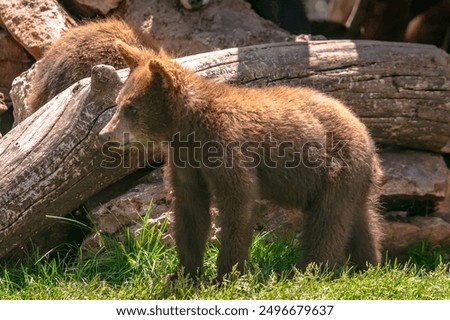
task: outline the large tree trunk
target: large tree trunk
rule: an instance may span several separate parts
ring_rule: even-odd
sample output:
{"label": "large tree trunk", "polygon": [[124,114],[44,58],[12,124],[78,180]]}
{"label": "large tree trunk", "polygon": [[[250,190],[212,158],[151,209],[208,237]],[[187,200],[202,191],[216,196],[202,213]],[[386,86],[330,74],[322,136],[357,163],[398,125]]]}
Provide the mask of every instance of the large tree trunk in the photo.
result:
{"label": "large tree trunk", "polygon": [[[431,46],[373,42],[341,41],[322,41],[305,43],[284,43],[225,50],[181,58],[179,62],[201,74],[217,80],[256,86],[282,84],[312,86],[329,93],[345,101],[361,118],[368,126],[378,143],[419,148],[433,151],[450,152],[450,78],[449,55]],[[15,128],[0,141],[0,258],[25,243],[54,224],[54,219],[46,219],[46,215],[63,216],[86,201],[90,197],[107,186],[132,172],[144,162],[135,153],[121,164],[106,162],[107,155],[102,154],[97,134],[112,115],[114,99],[121,84],[120,78],[111,67],[99,66],[94,68],[92,81],[85,79],[65,91]],[[127,71],[120,71],[122,78],[126,77]]]}

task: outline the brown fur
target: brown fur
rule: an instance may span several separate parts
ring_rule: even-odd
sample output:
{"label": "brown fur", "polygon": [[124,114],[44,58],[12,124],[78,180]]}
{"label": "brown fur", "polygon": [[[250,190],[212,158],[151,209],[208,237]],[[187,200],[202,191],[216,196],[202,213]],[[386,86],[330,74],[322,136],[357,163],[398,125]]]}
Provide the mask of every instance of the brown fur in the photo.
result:
{"label": "brown fur", "polygon": [[[376,206],[381,170],[375,147],[364,125],[340,102],[311,89],[280,86],[259,89],[232,86],[204,79],[165,57],[155,57],[147,60],[139,59],[140,51],[119,42],[118,49],[133,69],[117,99],[118,110],[100,134],[103,139],[120,141],[124,144],[150,141],[168,141],[168,178],[174,190],[175,200],[175,223],[176,241],[181,264],[187,274],[194,275],[201,271],[203,255],[210,226],[209,208],[213,195],[218,206],[221,246],[218,258],[218,277],[219,281],[236,264],[241,272],[248,255],[254,220],[252,207],[256,198],[268,199],[282,206],[301,209],[305,214],[303,267],[312,262],[333,265],[345,263],[350,253],[353,262],[363,270],[368,262],[374,265],[380,262],[380,226]],[[212,142],[226,146],[236,142],[261,142],[254,149],[236,148],[224,148],[221,166],[211,167],[211,160],[203,149],[196,148],[192,133],[195,133],[195,140],[202,143]],[[286,168],[287,161],[293,160],[293,150],[305,157],[303,164],[293,168]],[[294,142],[295,146],[276,152],[270,150],[270,143]],[[179,159],[192,161],[185,168],[180,166]],[[122,141],[123,132],[130,132],[128,140]],[[335,147],[325,140],[332,134]],[[335,148],[340,142],[345,142],[339,150]],[[309,142],[308,149],[300,147]],[[325,161],[317,167],[317,160]],[[200,164],[194,162],[200,158]],[[275,161],[276,167],[269,161]]]}
{"label": "brown fur", "polygon": [[144,39],[137,35],[126,23],[116,17],[103,20],[93,21],[71,29],[52,45],[36,66],[36,73],[31,83],[32,91],[28,100],[28,104],[32,114],[59,93],[77,81],[90,76],[92,67],[98,64],[106,64],[111,65],[117,69],[127,67],[122,57],[117,51],[115,45],[116,40],[120,40],[132,46],[146,46],[157,51],[157,44],[151,39]]}

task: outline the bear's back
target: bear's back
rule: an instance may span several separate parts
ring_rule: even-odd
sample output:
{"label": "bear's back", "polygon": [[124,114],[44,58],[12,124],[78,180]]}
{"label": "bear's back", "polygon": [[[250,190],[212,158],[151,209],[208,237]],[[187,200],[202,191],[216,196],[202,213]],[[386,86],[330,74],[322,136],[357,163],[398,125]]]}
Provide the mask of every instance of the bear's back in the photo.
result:
{"label": "bear's back", "polygon": [[149,39],[145,41],[139,38],[133,30],[124,22],[118,19],[111,18],[95,22],[90,22],[67,31],[58,41],[53,44],[36,66],[36,74],[33,78],[32,83],[32,91],[28,103],[32,112],[36,111],[43,105],[72,84],[82,79],[90,76],[92,66],[99,64],[108,64],[118,69],[127,67],[122,58],[115,48],[115,42],[120,39],[130,45],[139,47],[145,44],[154,50],[157,46]]}

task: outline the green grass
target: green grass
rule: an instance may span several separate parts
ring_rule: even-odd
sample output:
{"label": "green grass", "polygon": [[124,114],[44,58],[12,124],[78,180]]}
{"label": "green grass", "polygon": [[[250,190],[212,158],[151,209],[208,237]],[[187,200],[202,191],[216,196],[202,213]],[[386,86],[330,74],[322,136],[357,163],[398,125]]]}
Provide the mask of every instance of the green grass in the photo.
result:
{"label": "green grass", "polygon": [[[321,273],[313,269],[302,274],[291,267],[299,257],[300,250],[291,243],[284,241],[271,241],[269,235],[260,234],[255,237],[251,251],[251,259],[247,266],[247,272],[240,277],[232,276],[219,287],[211,284],[216,271],[215,261],[218,249],[214,245],[209,245],[205,257],[205,273],[202,279],[196,282],[182,278],[172,283],[165,282],[166,275],[176,270],[178,263],[175,249],[165,247],[161,242],[161,232],[154,228],[148,228],[135,238],[128,236],[125,241],[119,242],[107,236],[102,236],[102,251],[94,256],[87,257],[79,252],[75,255],[60,254],[50,258],[36,253],[20,265],[0,267],[0,299],[295,299],[450,299],[450,276],[445,270],[449,260],[443,249],[432,251],[425,245],[410,251],[411,261],[405,264],[399,264],[391,261],[382,266],[374,267],[363,273],[357,273],[348,268],[344,268],[334,273]],[[294,276],[286,277],[286,273]]]}

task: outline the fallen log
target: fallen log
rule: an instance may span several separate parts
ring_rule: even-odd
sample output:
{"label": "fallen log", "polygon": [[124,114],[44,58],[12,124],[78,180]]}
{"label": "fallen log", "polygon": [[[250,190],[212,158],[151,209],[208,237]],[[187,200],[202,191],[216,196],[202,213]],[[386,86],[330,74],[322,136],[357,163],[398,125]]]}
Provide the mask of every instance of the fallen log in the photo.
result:
{"label": "fallen log", "polygon": [[[345,101],[365,121],[377,142],[444,152],[450,152],[450,71],[448,55],[432,46],[358,41],[320,41],[312,42],[270,44],[213,52],[177,59],[184,65],[209,78],[252,86],[283,84],[312,86],[329,93]],[[111,170],[110,155],[104,154],[97,138],[97,134],[112,115],[115,96],[127,74],[126,70],[119,72],[120,76],[110,67],[98,66],[93,69],[92,81],[85,79],[73,85],[15,128],[0,141],[0,257],[23,245],[53,225],[55,219],[45,219],[46,215],[63,216],[109,185],[134,171],[146,162],[135,149],[126,163],[117,163]]]}
{"label": "fallen log", "polygon": [[15,248],[21,246],[56,223],[50,219],[46,219],[46,215],[64,216],[92,195],[134,169],[120,167],[113,175],[101,166],[102,156],[96,144],[96,134],[112,113],[102,113],[114,104],[114,99],[121,82],[114,68],[105,66],[93,69],[92,84],[88,79],[84,79],[53,99],[43,108],[24,121],[3,138],[0,143],[0,258]]}

